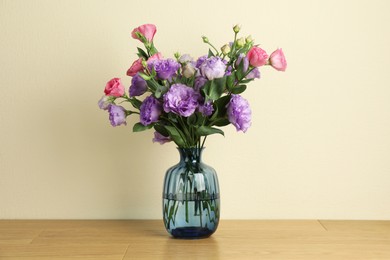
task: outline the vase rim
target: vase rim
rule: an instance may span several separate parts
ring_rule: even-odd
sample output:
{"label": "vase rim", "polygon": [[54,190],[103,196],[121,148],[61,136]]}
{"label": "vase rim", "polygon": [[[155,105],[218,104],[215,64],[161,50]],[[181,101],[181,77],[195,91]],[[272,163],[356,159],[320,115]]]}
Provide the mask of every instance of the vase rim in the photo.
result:
{"label": "vase rim", "polygon": [[206,148],[207,147],[176,147],[176,149],[181,150],[202,150]]}

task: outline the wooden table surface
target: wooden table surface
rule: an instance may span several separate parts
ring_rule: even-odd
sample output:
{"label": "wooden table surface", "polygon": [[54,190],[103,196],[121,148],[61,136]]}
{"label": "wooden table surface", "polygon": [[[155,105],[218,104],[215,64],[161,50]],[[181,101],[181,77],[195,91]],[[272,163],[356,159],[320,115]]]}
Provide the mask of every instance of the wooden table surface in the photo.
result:
{"label": "wooden table surface", "polygon": [[0,260],[57,259],[107,259],[111,260],[134,259],[279,259],[287,260],[300,259],[390,259],[390,221],[346,221],[290,220],[221,220],[218,230],[210,238],[194,240],[183,240],[171,238],[165,230],[163,226],[162,220],[0,220]]}

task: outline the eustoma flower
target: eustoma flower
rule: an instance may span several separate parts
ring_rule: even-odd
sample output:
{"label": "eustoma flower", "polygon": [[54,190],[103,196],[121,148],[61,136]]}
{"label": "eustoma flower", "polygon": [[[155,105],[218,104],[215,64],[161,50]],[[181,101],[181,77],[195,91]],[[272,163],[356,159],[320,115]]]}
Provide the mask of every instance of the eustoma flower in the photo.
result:
{"label": "eustoma flower", "polygon": [[163,107],[165,112],[169,113],[170,112],[177,114],[181,116],[188,117],[193,114],[198,106],[199,93],[197,93],[194,89],[183,84],[173,84],[170,88],[168,92],[164,96],[164,102]]}
{"label": "eustoma flower", "polygon": [[249,65],[249,61],[247,57],[246,58],[245,54],[241,53],[238,57],[235,64],[237,68],[241,63],[241,62],[243,63],[242,67],[242,71],[245,72],[248,70]]}
{"label": "eustoma flower", "polygon": [[112,98],[111,98],[108,96],[104,95],[98,102],[98,105],[100,109],[104,110],[108,110],[109,107],[112,103]]}
{"label": "eustoma flower", "polygon": [[152,140],[153,142],[157,142],[158,143],[163,144],[167,142],[170,142],[171,140],[170,138],[163,135],[157,132],[154,132],[154,138]]}
{"label": "eustoma flower", "polygon": [[136,33],[139,33],[145,37],[145,38],[148,42],[152,42],[155,34],[156,32],[156,26],[152,24],[145,24],[133,29],[133,30],[131,34],[134,39],[137,39],[142,41],[137,35]]}
{"label": "eustoma flower", "polygon": [[249,79],[260,78],[261,74],[258,68],[256,67],[252,69],[252,71],[247,74],[246,78]]}
{"label": "eustoma flower", "polygon": [[227,111],[229,122],[233,124],[236,128],[237,131],[241,131],[246,132],[251,125],[251,110],[248,101],[240,96],[241,95],[234,95],[234,93],[231,97],[230,101],[227,106]]}
{"label": "eustoma flower", "polygon": [[271,54],[269,60],[272,67],[279,71],[285,71],[287,67],[287,63],[283,52],[282,49],[277,49]]}
{"label": "eustoma flower", "polygon": [[127,71],[127,75],[130,76],[135,76],[138,72],[143,70],[142,59],[142,58],[137,59],[139,60],[134,61],[130,68]]}
{"label": "eustoma flower", "polygon": [[257,67],[262,66],[266,64],[268,60],[268,54],[262,49],[256,46],[255,46],[251,48],[247,54],[247,57],[251,66]]}
{"label": "eustoma flower", "polygon": [[150,70],[154,69],[156,71],[157,75],[158,78],[163,80],[167,79],[170,80],[175,74],[176,76],[177,71],[180,67],[179,63],[172,59],[168,59],[166,60],[153,60],[152,62],[148,63],[149,69]]}
{"label": "eustoma flower", "polygon": [[214,109],[211,101],[208,101],[204,103],[200,105],[199,104],[198,111],[200,112],[205,116],[209,116],[213,113]]}
{"label": "eustoma flower", "polygon": [[220,57],[212,57],[205,59],[201,65],[199,67],[201,74],[208,79],[211,80],[218,78],[222,78],[225,74],[226,69],[226,65],[222,60]]}
{"label": "eustoma flower", "polygon": [[109,115],[109,119],[112,126],[118,126],[123,124],[126,125],[126,112],[124,108],[123,107],[111,104],[108,108]]}
{"label": "eustoma flower", "polygon": [[155,60],[159,60],[163,59],[163,57],[161,53],[159,52],[157,53],[156,53],[149,57],[147,61],[149,63]]}
{"label": "eustoma flower", "polygon": [[139,96],[143,94],[147,91],[147,82],[138,74],[136,74],[132,79],[130,89],[129,87],[129,91],[130,97]]}
{"label": "eustoma flower", "polygon": [[208,80],[205,77],[199,76],[195,78],[194,84],[194,88],[197,92],[198,91],[206,84]]}
{"label": "eustoma flower", "polygon": [[148,96],[143,102],[140,108],[140,122],[145,126],[158,121],[159,117],[161,114],[162,107],[160,102],[155,98],[152,96]]}
{"label": "eustoma flower", "polygon": [[182,66],[182,73],[185,78],[190,78],[195,75],[196,71],[196,70],[195,66],[191,63],[188,63]]}
{"label": "eustoma flower", "polygon": [[119,97],[123,96],[125,91],[120,79],[121,78],[114,78],[107,82],[104,92],[107,96]]}

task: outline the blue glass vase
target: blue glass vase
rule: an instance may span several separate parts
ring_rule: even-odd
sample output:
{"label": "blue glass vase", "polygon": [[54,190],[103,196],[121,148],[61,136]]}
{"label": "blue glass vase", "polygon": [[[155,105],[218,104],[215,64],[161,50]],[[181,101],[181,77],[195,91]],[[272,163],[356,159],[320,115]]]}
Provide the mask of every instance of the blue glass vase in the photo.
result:
{"label": "blue glass vase", "polygon": [[220,199],[218,179],[215,170],[211,167],[203,163],[201,159],[203,149],[195,148],[178,148],[180,155],[180,162],[167,170],[165,177],[163,191],[163,218],[166,229],[174,238],[203,238],[208,237],[216,231],[219,222],[220,212]]}

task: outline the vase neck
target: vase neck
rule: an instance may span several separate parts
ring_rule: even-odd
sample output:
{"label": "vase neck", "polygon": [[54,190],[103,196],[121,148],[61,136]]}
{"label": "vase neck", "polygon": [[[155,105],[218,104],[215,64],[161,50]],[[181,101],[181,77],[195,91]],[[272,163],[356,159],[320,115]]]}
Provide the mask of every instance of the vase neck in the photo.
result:
{"label": "vase neck", "polygon": [[202,153],[204,148],[177,148],[180,154],[180,162],[183,163],[200,163],[202,159]]}

